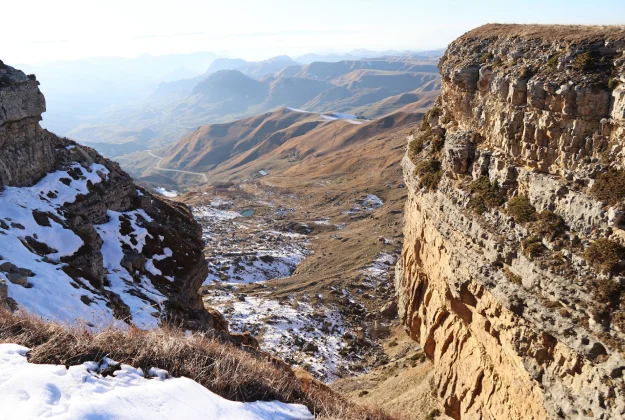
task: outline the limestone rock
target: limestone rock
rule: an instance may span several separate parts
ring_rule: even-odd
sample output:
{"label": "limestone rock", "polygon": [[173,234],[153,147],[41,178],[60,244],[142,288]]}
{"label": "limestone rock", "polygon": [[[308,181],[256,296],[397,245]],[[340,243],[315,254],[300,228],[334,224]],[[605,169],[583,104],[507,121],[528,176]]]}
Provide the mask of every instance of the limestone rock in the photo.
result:
{"label": "limestone rock", "polygon": [[[618,302],[609,307],[597,295],[597,284],[616,288],[625,282],[623,271],[607,274],[592,267],[584,260],[584,249],[597,238],[610,238],[625,245],[622,202],[612,207],[596,200],[588,191],[606,165],[625,169],[625,29],[605,27],[551,27],[512,25],[487,25],[466,34],[450,44],[439,65],[443,81],[438,108],[446,120],[444,149],[435,157],[441,161],[444,172],[436,190],[425,190],[414,175],[416,165],[406,156],[402,162],[408,194],[405,210],[404,248],[396,270],[399,316],[411,337],[418,341],[434,365],[435,385],[447,413],[451,418],[537,419],[625,418],[624,352],[625,348],[625,308]],[[490,204],[480,213],[470,206],[476,202],[469,183],[484,177],[508,200],[522,194],[538,214],[551,219],[550,232],[541,221],[517,223],[505,205]],[[587,51],[592,65],[581,64],[576,58]],[[541,256],[523,254],[531,243]],[[615,88],[611,76],[622,81]]]}

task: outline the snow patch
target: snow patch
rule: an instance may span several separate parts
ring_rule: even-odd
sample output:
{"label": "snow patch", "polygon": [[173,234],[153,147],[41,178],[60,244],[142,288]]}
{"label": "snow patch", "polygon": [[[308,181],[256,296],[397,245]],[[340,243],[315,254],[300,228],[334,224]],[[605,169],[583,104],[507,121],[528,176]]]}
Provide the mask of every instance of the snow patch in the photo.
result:
{"label": "snow patch", "polygon": [[307,408],[302,405],[281,403],[276,401],[245,403],[226,400],[188,378],[171,378],[165,370],[155,368],[149,369],[148,375],[157,379],[146,379],[143,371],[124,364],[111,376],[104,377],[97,373],[98,362],[89,362],[66,369],[63,365],[28,364],[25,354],[30,349],[14,344],[0,344],[0,392],[4,408],[0,413],[0,419],[35,419],[49,417],[64,419],[162,419],[267,420],[272,419],[281,420],[314,419]]}
{"label": "snow patch", "polygon": [[174,190],[167,190],[166,188],[162,187],[161,187],[154,188],[158,194],[168,198],[174,198],[178,196],[178,192]]}
{"label": "snow patch", "polygon": [[[110,324],[115,321],[111,309],[106,306],[107,301],[85,280],[82,288],[62,270],[65,265],[59,261],[62,257],[70,256],[77,252],[83,244],[82,239],[64,225],[66,220],[61,211],[63,205],[75,202],[78,197],[89,193],[89,186],[100,183],[107,178],[109,171],[103,165],[93,164],[86,169],[79,164],[73,164],[65,171],[58,171],[48,174],[32,187],[6,187],[0,194],[0,262],[8,261],[18,267],[27,268],[35,274],[28,278],[27,288],[7,281],[8,295],[16,301],[20,307],[46,318],[71,323],[78,319],[88,322]],[[52,252],[44,258],[32,252],[25,243],[27,236],[49,247]],[[47,221],[40,225],[35,219],[35,211],[40,213],[38,218],[40,223],[44,217]],[[6,276],[0,274],[0,278],[6,280]]]}

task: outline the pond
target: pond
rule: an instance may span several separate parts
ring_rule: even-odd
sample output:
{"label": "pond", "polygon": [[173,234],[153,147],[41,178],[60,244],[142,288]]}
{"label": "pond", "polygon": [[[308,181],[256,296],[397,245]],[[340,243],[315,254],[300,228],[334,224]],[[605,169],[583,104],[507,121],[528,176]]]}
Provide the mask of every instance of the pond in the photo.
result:
{"label": "pond", "polygon": [[254,210],[250,209],[247,209],[240,212],[241,216],[245,217],[249,217],[253,215],[254,214]]}

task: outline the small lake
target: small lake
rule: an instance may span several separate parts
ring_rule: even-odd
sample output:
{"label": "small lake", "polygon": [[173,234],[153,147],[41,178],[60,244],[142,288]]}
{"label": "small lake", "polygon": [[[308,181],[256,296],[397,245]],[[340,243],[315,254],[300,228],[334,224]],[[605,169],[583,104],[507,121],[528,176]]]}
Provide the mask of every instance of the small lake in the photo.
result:
{"label": "small lake", "polygon": [[249,217],[253,215],[254,215],[254,210],[250,209],[247,209],[240,212],[241,216],[245,217]]}

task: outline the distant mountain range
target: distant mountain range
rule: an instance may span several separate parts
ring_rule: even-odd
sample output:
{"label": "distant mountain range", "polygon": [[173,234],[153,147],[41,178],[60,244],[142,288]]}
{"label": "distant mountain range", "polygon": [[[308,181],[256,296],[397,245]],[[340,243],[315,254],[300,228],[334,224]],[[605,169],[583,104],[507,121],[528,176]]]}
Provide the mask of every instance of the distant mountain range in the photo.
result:
{"label": "distant mountain range", "polygon": [[436,58],[415,58],[414,54],[334,62],[313,62],[302,66],[285,55],[258,62],[248,62],[238,59],[216,59],[202,76],[160,84],[148,100],[129,106],[114,109],[70,131],[68,135],[91,145],[106,155],[114,157],[136,151],[158,148],[175,142],[201,125],[231,121],[284,107],[298,108],[314,112],[337,112],[357,114],[365,118],[376,118],[405,106],[410,101],[417,102],[435,96],[440,86]]}
{"label": "distant mountain range", "polygon": [[62,136],[79,125],[87,118],[98,115],[110,107],[131,103],[150,95],[159,83],[194,77],[202,74],[216,58],[216,54],[208,52],[199,52],[188,54],[173,54],[161,56],[143,55],[135,58],[105,57],[53,62],[36,65],[16,65],[28,74],[36,74],[47,102],[47,111],[43,116],[42,126]]}

